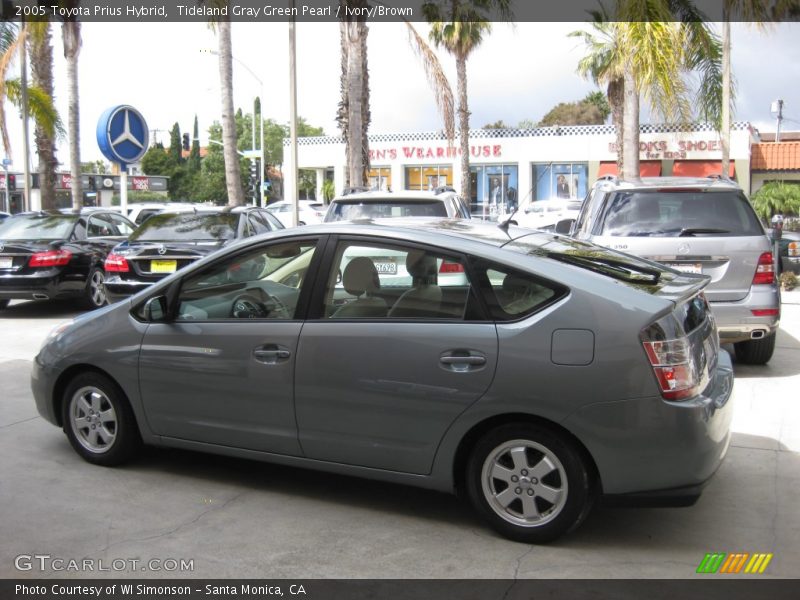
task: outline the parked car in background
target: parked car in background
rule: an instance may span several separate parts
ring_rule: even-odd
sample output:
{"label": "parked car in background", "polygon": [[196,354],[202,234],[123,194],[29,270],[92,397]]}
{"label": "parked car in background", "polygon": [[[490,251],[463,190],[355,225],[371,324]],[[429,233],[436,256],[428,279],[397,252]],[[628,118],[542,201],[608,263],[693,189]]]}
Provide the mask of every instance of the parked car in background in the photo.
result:
{"label": "parked car in background", "polygon": [[572,230],[575,238],[647,258],[681,271],[709,275],[712,279],[705,293],[714,313],[722,343],[734,343],[737,360],[750,364],[766,364],[773,355],[780,316],[780,291],[773,258],[773,247],[744,192],[733,182],[716,178],[687,178],[653,177],[631,182],[610,178],[597,181]]}
{"label": "parked car in background", "polygon": [[448,187],[442,187],[430,192],[403,191],[397,193],[381,191],[357,192],[335,198],[331,201],[325,216],[325,222],[404,217],[445,217],[461,219],[471,219],[470,211],[453,189]]}
{"label": "parked car in background", "polygon": [[234,240],[284,228],[281,222],[264,209],[248,206],[211,209],[179,208],[176,212],[164,211],[152,216],[139,225],[126,241],[115,247],[105,260],[105,289],[110,302],[116,302],[146,288],[170,274],[215,251]]}
{"label": "parked car in background", "polygon": [[185,202],[165,202],[163,203],[133,203],[127,205],[127,215],[130,220],[139,225],[153,215],[158,214],[166,210],[187,209],[198,208],[201,205]]}
{"label": "parked car in background", "polygon": [[9,217],[0,224],[0,309],[5,308],[11,299],[30,299],[39,300],[77,298],[90,310],[106,304],[103,263],[109,251],[132,233],[136,226],[117,212],[111,210],[87,208],[78,213],[72,212],[46,211],[23,213]]}
{"label": "parked car in background", "polygon": [[[322,222],[325,216],[326,207],[323,202],[300,200],[298,203],[298,225],[318,224]],[[278,201],[267,206],[266,209],[283,223],[284,227],[289,227],[293,226],[292,219],[293,204],[289,201]]]}
{"label": "parked car in background", "polygon": [[[505,536],[526,543],[548,542],[573,529],[586,517],[598,495],[677,505],[691,504],[720,465],[730,443],[732,372],[729,355],[719,348],[716,326],[703,294],[710,277],[688,274],[595,245],[527,229],[461,220],[431,220],[411,225],[395,218],[375,224],[324,224],[241,240],[171,275],[134,299],[104,308],[97,317],[79,318],[54,330],[33,362],[32,389],[39,414],[63,430],[77,453],[89,462],[110,467],[132,457],[142,442],[282,463],[465,494],[487,522]],[[380,267],[368,256],[371,249],[403,261],[410,280],[383,278]],[[465,277],[446,281],[438,277],[437,266],[456,263]]]}
{"label": "parked car in background", "polygon": [[0,211],[0,223],[6,219],[7,217],[11,216],[10,214],[6,212]]}
{"label": "parked car in background", "polygon": [[[779,248],[778,252],[779,258],[779,273],[789,271],[800,275],[800,232],[796,231],[788,231],[784,229],[781,233],[781,237],[779,241]],[[774,230],[769,229],[768,232],[770,236],[774,235]]]}
{"label": "parked car in background", "polygon": [[[514,222],[523,227],[552,231],[557,223],[565,219],[577,219],[582,204],[582,200],[556,199],[525,202],[513,216]],[[505,220],[512,217],[510,213],[500,219]]]}

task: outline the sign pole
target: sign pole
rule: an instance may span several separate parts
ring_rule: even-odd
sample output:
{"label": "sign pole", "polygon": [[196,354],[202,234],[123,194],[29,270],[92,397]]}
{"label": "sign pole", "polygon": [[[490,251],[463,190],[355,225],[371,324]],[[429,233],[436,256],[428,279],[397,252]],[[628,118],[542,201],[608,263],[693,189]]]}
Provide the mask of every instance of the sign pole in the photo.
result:
{"label": "sign pole", "polygon": [[128,180],[127,165],[120,163],[120,203],[122,215],[126,217],[128,213],[127,209],[128,199]]}

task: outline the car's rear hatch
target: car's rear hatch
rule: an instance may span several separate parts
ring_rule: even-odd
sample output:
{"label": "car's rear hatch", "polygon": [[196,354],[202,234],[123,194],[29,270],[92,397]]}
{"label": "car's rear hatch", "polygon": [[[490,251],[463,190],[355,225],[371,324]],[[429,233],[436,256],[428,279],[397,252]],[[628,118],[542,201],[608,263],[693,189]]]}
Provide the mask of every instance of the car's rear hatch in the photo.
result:
{"label": "car's rear hatch", "polygon": [[705,293],[709,301],[736,301],[745,298],[749,292],[762,254],[770,252],[770,244],[750,204],[740,192],[731,190],[715,191],[688,188],[682,189],[621,191],[614,194],[607,203],[592,238],[595,243],[646,258],[685,272],[707,275],[712,279]]}

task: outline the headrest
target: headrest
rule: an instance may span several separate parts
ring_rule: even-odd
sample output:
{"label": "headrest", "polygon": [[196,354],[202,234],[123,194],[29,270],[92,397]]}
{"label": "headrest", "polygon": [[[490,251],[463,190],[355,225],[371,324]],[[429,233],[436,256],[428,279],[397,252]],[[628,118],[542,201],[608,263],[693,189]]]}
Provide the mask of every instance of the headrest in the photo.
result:
{"label": "headrest", "polygon": [[372,261],[367,257],[362,256],[355,258],[348,263],[343,273],[342,282],[345,289],[351,295],[359,296],[367,292],[372,292],[377,291],[380,287],[380,282],[378,273]]}
{"label": "headrest", "polygon": [[433,280],[438,272],[437,261],[435,257],[420,250],[411,250],[408,254],[406,260],[406,268],[408,272],[413,278],[418,279]]}
{"label": "headrest", "polygon": [[530,292],[531,284],[528,280],[513,274],[509,274],[504,277],[502,287],[504,292],[508,294],[517,295],[523,295]]}

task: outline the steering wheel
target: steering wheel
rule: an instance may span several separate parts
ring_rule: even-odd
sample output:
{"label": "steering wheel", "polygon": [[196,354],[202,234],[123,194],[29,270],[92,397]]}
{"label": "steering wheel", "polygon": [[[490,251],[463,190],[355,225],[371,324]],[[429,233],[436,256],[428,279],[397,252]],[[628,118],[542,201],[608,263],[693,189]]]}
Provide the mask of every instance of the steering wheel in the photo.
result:
{"label": "steering wheel", "polygon": [[241,294],[233,300],[231,308],[231,317],[236,318],[247,318],[251,319],[256,318],[266,318],[270,311],[258,298],[250,294]]}

